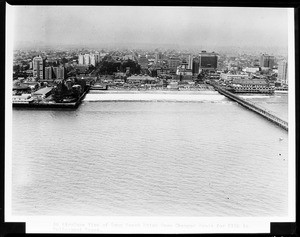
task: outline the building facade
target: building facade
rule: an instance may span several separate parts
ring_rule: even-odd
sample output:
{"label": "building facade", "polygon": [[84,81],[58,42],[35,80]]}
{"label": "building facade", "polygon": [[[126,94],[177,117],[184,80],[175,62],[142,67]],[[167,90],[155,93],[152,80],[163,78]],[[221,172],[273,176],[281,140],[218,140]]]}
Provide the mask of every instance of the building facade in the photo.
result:
{"label": "building facade", "polygon": [[84,55],[80,54],[78,57],[78,64],[80,65],[84,65]]}
{"label": "building facade", "polygon": [[273,68],[274,64],[274,60],[275,60],[274,56],[271,56],[266,54],[262,54],[260,58],[260,67],[267,67],[271,69]]}
{"label": "building facade", "polygon": [[45,67],[45,78],[44,79],[48,80],[53,78],[52,73],[52,67]]}
{"label": "building facade", "polygon": [[278,63],[278,79],[281,83],[288,84],[288,65],[287,61],[283,60]]}
{"label": "building facade", "polygon": [[199,73],[199,59],[200,58],[196,57],[194,59],[193,57],[192,64],[192,72],[194,76],[197,76]]}
{"label": "building facade", "polygon": [[33,60],[32,65],[33,63],[33,77],[36,77],[38,79],[43,79],[44,77],[44,62],[42,57],[40,56],[36,56],[38,57],[34,57]]}
{"label": "building facade", "polygon": [[217,69],[217,64],[218,58],[217,54],[213,52],[211,53],[204,51],[202,51],[199,55],[199,72],[201,72],[203,70],[213,70]]}
{"label": "building facade", "polygon": [[89,54],[85,54],[84,57],[84,64],[86,65],[90,65],[90,55]]}
{"label": "building facade", "polygon": [[96,58],[95,54],[91,54],[90,57],[90,64],[94,66],[96,65]]}
{"label": "building facade", "polygon": [[53,72],[54,78],[59,79],[65,79],[65,68],[63,67],[53,67]]}
{"label": "building facade", "polygon": [[178,57],[171,57],[168,62],[169,64],[169,68],[171,72],[172,73],[176,73],[177,68],[181,63],[181,59]]}

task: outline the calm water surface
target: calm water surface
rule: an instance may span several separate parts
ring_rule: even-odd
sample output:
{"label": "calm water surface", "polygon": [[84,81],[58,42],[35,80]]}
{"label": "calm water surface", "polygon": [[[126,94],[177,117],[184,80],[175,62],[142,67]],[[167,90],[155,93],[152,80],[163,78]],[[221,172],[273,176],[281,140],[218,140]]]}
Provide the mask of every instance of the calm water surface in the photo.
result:
{"label": "calm water surface", "polygon": [[13,203],[12,212],[16,215],[146,215],[213,216],[281,216],[287,214],[288,154],[288,133],[280,128],[252,112],[218,94],[211,94],[204,100],[202,96],[197,102],[92,102],[87,100],[76,110],[35,110],[13,109]]}

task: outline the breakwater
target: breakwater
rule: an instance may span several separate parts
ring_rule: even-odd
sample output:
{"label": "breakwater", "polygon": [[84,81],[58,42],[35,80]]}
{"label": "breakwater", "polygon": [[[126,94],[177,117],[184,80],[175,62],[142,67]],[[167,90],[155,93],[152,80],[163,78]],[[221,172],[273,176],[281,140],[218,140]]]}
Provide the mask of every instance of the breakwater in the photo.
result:
{"label": "breakwater", "polygon": [[215,84],[212,84],[215,89],[221,94],[231,99],[231,100],[235,101],[241,105],[262,116],[268,120],[274,123],[280,127],[288,131],[288,122],[285,121],[279,118],[275,115],[264,109],[259,107],[256,105],[248,101],[247,101],[240,97],[226,90]]}

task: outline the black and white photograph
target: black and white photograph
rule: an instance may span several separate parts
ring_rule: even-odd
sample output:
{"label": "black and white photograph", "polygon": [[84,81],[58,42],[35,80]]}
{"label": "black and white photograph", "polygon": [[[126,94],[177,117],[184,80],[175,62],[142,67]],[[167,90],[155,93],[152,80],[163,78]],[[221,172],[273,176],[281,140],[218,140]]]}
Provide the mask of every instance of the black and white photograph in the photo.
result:
{"label": "black and white photograph", "polygon": [[270,233],[270,222],[295,222],[295,79],[294,10],[290,8],[244,7],[134,6],[68,6],[6,5],[6,44],[5,179],[5,221],[26,222],[26,233],[252,233]]}

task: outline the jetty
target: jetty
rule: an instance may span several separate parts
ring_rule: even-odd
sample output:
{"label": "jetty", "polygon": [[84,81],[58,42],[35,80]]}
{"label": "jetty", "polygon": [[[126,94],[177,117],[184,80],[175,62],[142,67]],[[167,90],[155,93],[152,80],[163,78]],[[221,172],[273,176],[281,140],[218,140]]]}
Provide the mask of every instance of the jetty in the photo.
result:
{"label": "jetty", "polygon": [[217,91],[221,94],[234,101],[245,107],[254,112],[260,115],[266,119],[272,122],[282,128],[288,131],[288,122],[285,121],[281,119],[275,115],[270,112],[265,110],[265,109],[259,107],[253,103],[250,102],[232,93],[215,83],[210,83],[214,88]]}

